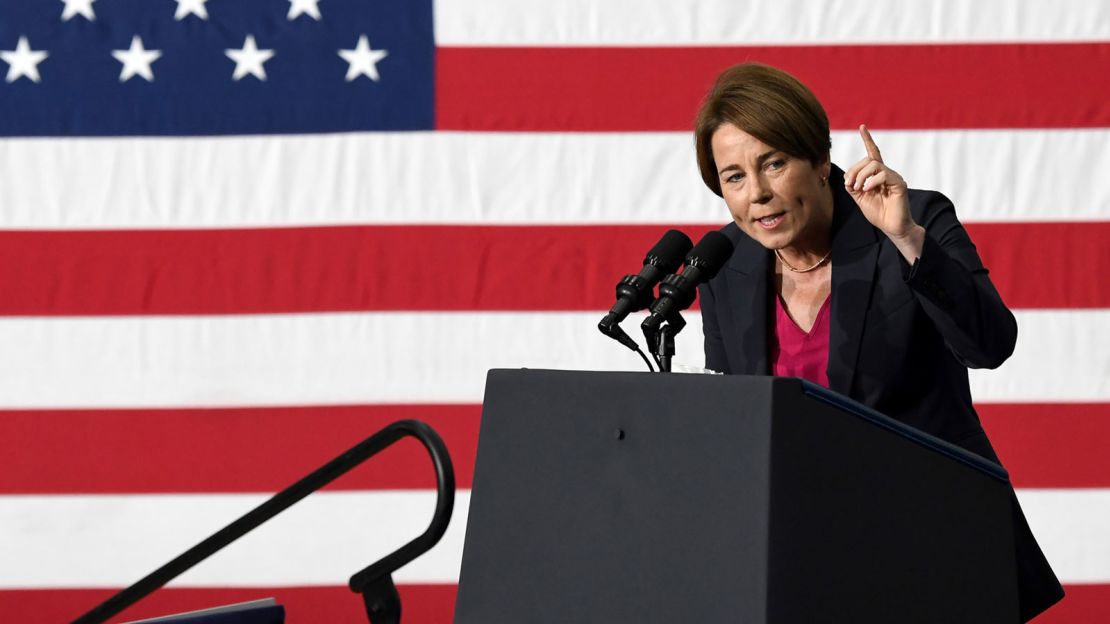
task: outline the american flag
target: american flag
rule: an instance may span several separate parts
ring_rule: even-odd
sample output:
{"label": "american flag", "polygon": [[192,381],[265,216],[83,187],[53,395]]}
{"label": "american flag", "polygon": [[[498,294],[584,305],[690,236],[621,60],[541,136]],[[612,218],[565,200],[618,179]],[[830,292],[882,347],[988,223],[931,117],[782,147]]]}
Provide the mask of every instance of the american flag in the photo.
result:
{"label": "american flag", "polygon": [[[997,371],[972,371],[973,391],[986,428],[1008,468],[1034,532],[1069,594],[1038,622],[1110,622],[1110,4],[1103,0],[936,0],[926,1],[570,0],[542,3],[507,0],[3,0],[0,9],[0,287],[0,621],[51,622],[72,619],[390,421],[419,417],[441,432],[454,456],[460,489],[454,519],[441,544],[397,573],[408,622],[449,622],[456,592],[485,373],[491,367],[639,370],[640,359],[595,331],[615,285],[667,227],[680,226],[694,237],[729,220],[723,203],[702,186],[695,166],[691,128],[697,105],[719,70],[746,59],[782,67],[812,87],[831,115],[834,163],[849,165],[864,154],[853,128],[868,123],[886,160],[915,187],[941,190],[952,198],[1020,326],[1017,352]],[[423,531],[434,507],[433,474],[417,444],[402,443],[203,563],[122,615],[131,618],[270,596],[287,606],[290,621],[364,622],[361,601],[344,587],[347,576]],[[678,362],[701,365],[700,323],[694,313],[678,342]]]}

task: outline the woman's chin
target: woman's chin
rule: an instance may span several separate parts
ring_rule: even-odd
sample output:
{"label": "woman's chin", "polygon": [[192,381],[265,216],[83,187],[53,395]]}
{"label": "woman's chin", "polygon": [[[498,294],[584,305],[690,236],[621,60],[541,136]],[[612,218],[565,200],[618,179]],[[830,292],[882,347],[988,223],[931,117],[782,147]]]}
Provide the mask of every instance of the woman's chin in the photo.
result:
{"label": "woman's chin", "polygon": [[770,232],[761,230],[758,227],[748,231],[748,235],[765,248],[769,250],[781,249],[790,245],[792,238],[787,232]]}
{"label": "woman's chin", "polygon": [[757,221],[750,221],[741,226],[741,230],[765,248],[770,250],[781,249],[790,245],[794,238],[794,234],[786,219],[780,219],[771,227],[767,227]]}

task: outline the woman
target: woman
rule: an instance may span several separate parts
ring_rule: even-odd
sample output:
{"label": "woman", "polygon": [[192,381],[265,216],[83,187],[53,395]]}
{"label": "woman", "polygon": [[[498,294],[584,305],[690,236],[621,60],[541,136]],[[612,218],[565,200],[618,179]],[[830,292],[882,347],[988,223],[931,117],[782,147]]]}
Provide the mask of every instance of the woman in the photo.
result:
{"label": "woman", "polygon": [[[720,75],[698,114],[695,131],[697,160],[704,183],[724,200],[734,221],[722,230],[736,245],[735,253],[717,276],[700,289],[707,368],[727,373],[799,376],[819,383],[896,419],[998,462],[972,405],[967,368],[997,368],[1013,352],[1017,331],[1015,319],[1000,298],[950,202],[941,193],[909,189],[899,173],[887,166],[865,125],[859,131],[868,155],[844,171],[830,163],[830,133],[826,113],[812,92],[790,74],[763,65],[743,63]],[[1019,589],[1023,622],[1062,598],[1063,591],[1018,512]]]}

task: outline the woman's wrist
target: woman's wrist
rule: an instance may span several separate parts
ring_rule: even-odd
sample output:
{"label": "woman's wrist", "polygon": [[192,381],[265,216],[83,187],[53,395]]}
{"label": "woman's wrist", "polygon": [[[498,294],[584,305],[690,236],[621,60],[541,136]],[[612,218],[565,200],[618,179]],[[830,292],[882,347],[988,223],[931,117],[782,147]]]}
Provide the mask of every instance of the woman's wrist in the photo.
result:
{"label": "woman's wrist", "polygon": [[888,234],[888,237],[904,258],[908,264],[912,265],[921,255],[923,250],[926,233],[924,227],[914,223],[905,233],[900,235]]}

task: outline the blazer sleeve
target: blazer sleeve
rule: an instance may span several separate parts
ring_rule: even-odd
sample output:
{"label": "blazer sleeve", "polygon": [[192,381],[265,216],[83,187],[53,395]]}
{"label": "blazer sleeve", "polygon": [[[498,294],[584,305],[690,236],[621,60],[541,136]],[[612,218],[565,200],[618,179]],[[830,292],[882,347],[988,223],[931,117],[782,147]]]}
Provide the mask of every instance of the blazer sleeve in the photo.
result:
{"label": "blazer sleeve", "polygon": [[1016,342],[1017,326],[1014,316],[1005,305],[990,279],[967,232],[957,219],[952,201],[940,193],[928,191],[911,200],[911,209],[917,222],[926,229],[927,234],[921,256],[910,266],[903,261],[903,277],[925,312],[943,337],[948,348],[961,363],[970,368],[997,368],[1012,354]]}
{"label": "blazer sleeve", "polygon": [[712,282],[699,286],[699,292],[704,339],[705,368],[727,374],[731,372],[729,367],[724,345],[720,332],[716,311],[715,295],[712,290]]}

